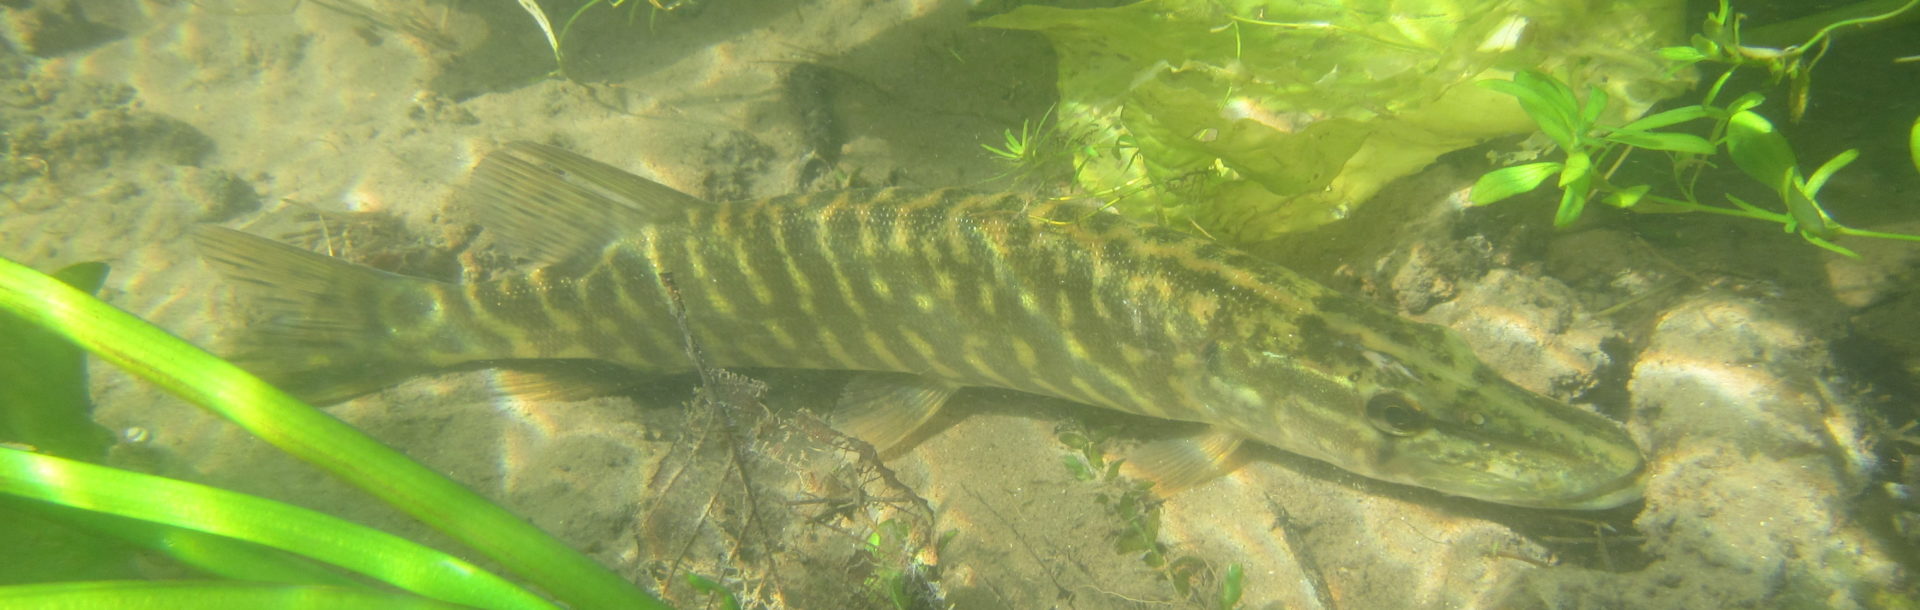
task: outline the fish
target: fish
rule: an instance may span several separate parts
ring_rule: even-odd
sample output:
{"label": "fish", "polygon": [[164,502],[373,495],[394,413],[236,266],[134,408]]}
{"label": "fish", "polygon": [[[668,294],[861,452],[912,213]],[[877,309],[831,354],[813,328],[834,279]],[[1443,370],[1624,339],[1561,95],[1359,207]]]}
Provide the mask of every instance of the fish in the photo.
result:
{"label": "fish", "polygon": [[[1197,435],[1147,442],[1129,460],[1177,489],[1232,471],[1256,443],[1311,458],[1366,477],[1505,505],[1572,510],[1607,509],[1639,499],[1645,471],[1642,453],[1620,423],[1522,388],[1486,366],[1456,334],[1323,286],[1278,264],[1203,237],[1127,218],[1087,203],[953,189],[851,189],[712,203],[558,147],[514,141],[482,157],[464,187],[477,222],[534,263],[481,280],[456,283],[392,274],[231,229],[206,224],[193,233],[203,258],[238,287],[259,321],[240,335],[234,361],[297,395],[321,403],[339,401],[443,370],[477,366],[532,367],[530,388],[594,387],[608,377],[691,371],[668,290],[684,303],[685,325],[712,366],[855,371],[833,413],[836,426],[885,450],[907,439],[959,390],[976,386],[1015,390],[1143,416],[1204,424]],[[537,366],[586,360],[600,367]]]}

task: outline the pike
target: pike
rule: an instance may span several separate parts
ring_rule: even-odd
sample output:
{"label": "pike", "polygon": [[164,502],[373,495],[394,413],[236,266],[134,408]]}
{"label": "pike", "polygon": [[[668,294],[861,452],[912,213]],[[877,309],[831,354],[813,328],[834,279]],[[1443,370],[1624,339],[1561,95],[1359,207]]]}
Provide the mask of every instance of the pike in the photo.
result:
{"label": "pike", "polygon": [[[1322,461],[1361,475],[1497,503],[1560,509],[1605,509],[1638,499],[1644,471],[1641,453],[1621,427],[1604,417],[1522,389],[1488,368],[1455,334],[1331,290],[1270,262],[1215,242],[1072,203],[952,190],[847,190],[714,204],[552,146],[516,142],[483,158],[469,184],[480,224],[528,251],[542,266],[489,280],[454,284],[387,273],[229,229],[205,226],[194,234],[205,259],[244,290],[263,321],[243,334],[237,362],[300,396],[322,403],[338,401],[451,367],[591,360],[651,374],[690,370],[665,291],[670,281],[683,299],[689,327],[712,366],[855,370],[835,415],[841,428],[883,449],[901,443],[960,388],[990,385],[1152,417],[1208,424],[1203,436],[1149,443],[1134,456],[1134,464],[1179,488],[1231,470],[1249,440]],[[546,365],[549,390],[595,381]]]}

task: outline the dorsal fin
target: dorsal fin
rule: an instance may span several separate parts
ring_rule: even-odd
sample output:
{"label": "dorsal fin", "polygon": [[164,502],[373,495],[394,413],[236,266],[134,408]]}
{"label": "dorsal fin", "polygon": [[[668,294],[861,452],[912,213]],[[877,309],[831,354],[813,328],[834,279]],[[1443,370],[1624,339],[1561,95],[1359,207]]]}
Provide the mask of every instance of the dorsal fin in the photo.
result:
{"label": "dorsal fin", "polygon": [[688,206],[707,205],[704,201],[652,181],[556,147],[519,140],[491,153],[475,168],[468,189],[477,205],[476,218],[483,227],[501,233],[507,242],[542,262],[555,263],[602,250],[608,243],[637,228],[674,218]]}

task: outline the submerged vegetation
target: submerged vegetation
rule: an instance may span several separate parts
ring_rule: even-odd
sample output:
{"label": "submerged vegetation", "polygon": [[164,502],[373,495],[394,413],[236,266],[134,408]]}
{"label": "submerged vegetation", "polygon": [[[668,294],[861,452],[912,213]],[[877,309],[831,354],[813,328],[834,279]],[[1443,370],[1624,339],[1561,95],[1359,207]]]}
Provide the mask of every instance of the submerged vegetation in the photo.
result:
{"label": "submerged vegetation", "polygon": [[[1150,0],[1113,8],[1077,10],[1031,5],[980,21],[980,26],[1041,31],[1060,51],[1060,104],[1036,123],[1005,132],[1006,145],[986,147],[1016,175],[1032,175],[1052,158],[1071,156],[1070,180],[1115,211],[1235,241],[1256,241],[1342,219],[1389,181],[1422,168],[1442,153],[1539,129],[1564,156],[1562,161],[1527,163],[1489,173],[1476,184],[1471,201],[1486,204],[1532,190],[1555,176],[1563,193],[1554,224],[1571,224],[1591,199],[1642,212],[1701,212],[1773,222],[1821,247],[1851,255],[1832,238],[1858,236],[1913,240],[1920,237],[1858,229],[1833,220],[1817,196],[1829,178],[1858,155],[1849,149],[1806,173],[1785,137],[1758,109],[1766,96],[1726,92],[1730,77],[1742,69],[1764,71],[1771,83],[1787,83],[1786,112],[1796,123],[1804,112],[1813,69],[1841,29],[1885,22],[1915,9],[1920,2],[1881,3],[1877,14],[1835,18],[1783,49],[1743,44],[1739,16],[1724,0],[1688,46],[1666,46],[1681,35],[1680,2],[1659,0],[1598,4],[1433,3],[1423,11],[1404,5],[1380,12],[1356,6],[1204,0]],[[1774,192],[1775,204],[1700,194],[1696,186],[1719,156]],[[1671,160],[1671,193],[1615,174],[1634,149],[1664,154]],[[1699,102],[1639,118],[1650,107],[1685,90],[1692,68],[1709,64],[1724,65]],[[1920,122],[1915,122],[1913,148],[1920,168]]]}
{"label": "submerged vegetation", "polygon": [[[284,555],[263,555],[185,531],[247,540],[365,574],[431,600],[503,608],[551,607],[540,595],[447,555],[360,526],[292,506],[210,488],[8,448],[0,448],[0,493],[78,510],[129,517],[153,524],[129,530],[220,574],[283,584],[246,586],[217,580],[180,583],[117,581],[24,585],[0,595],[31,595],[45,602],[109,607],[156,596],[241,607],[302,598],[336,601],[339,607],[377,602],[391,606],[428,607],[427,600],[410,601],[288,561]],[[90,352],[230,420],[277,447],[360,487],[484,554],[567,605],[578,608],[659,608],[665,606],[597,563],[480,496],[243,371],[81,291],[11,261],[0,259],[0,311],[59,335]],[[22,438],[9,441],[31,447],[36,439]],[[69,409],[73,405],[28,405]]]}
{"label": "submerged vegetation", "polygon": [[1075,182],[1122,213],[1235,241],[1256,241],[1344,218],[1388,182],[1426,166],[1438,155],[1530,129],[1527,115],[1508,98],[1471,83],[1534,68],[1574,82],[1604,82],[1619,101],[1608,113],[1624,117],[1678,91],[1680,82],[1650,55],[1662,37],[1677,31],[1681,5],[1668,0],[1552,5],[1497,2],[1399,2],[1390,10],[1348,3],[1226,2],[1215,0],[1150,0],[1113,8],[1081,10],[1029,5],[978,22],[985,27],[1039,31],[1052,41],[1060,57],[1058,133],[1071,134]]}
{"label": "submerged vegetation", "polygon": [[[1615,128],[1599,120],[1609,98],[1603,89],[1589,86],[1583,101],[1567,83],[1538,72],[1523,72],[1508,80],[1481,81],[1481,86],[1515,97],[1565,160],[1522,164],[1487,173],[1476,182],[1470,197],[1475,204],[1491,203],[1533,190],[1555,175],[1562,193],[1554,219],[1555,226],[1566,226],[1579,219],[1587,202],[1597,198],[1614,207],[1649,212],[1700,212],[1773,222],[1813,244],[1851,257],[1856,254],[1830,240],[1841,235],[1920,241],[1920,236],[1858,229],[1836,222],[1820,203],[1819,193],[1830,178],[1858,157],[1858,149],[1844,150],[1808,174],[1802,172],[1793,147],[1769,119],[1755,111],[1766,99],[1758,91],[1738,95],[1724,106],[1716,105],[1730,79],[1742,66],[1763,68],[1774,82],[1787,81],[1790,86],[1788,108],[1796,122],[1804,111],[1811,69],[1830,43],[1830,33],[1839,26],[1887,20],[1920,5],[1920,0],[1913,0],[1889,12],[1835,23],[1819,30],[1811,39],[1783,50],[1742,46],[1738,16],[1724,0],[1689,46],[1662,49],[1676,71],[1706,62],[1727,66],[1706,90],[1701,103],[1668,109]],[[1726,194],[1727,206],[1704,202],[1695,186],[1721,153],[1744,173],[1777,195],[1780,213]],[[1636,149],[1665,154],[1669,158],[1672,196],[1653,192],[1653,184],[1617,184],[1614,173]],[[1663,129],[1702,120],[1708,121],[1707,136]],[[1920,164],[1920,135],[1910,143]],[[1812,59],[1803,58],[1808,50],[1816,50]],[[1920,133],[1920,121],[1916,121],[1913,134]]]}

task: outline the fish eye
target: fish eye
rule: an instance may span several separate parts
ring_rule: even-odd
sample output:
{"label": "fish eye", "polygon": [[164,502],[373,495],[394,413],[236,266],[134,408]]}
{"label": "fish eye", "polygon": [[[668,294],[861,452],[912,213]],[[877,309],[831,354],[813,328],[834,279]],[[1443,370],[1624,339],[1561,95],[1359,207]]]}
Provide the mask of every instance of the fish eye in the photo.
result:
{"label": "fish eye", "polygon": [[1375,395],[1366,402],[1366,415],[1371,425],[1383,432],[1396,436],[1411,436],[1427,429],[1432,425],[1428,417],[1412,400],[1398,393],[1386,392]]}

